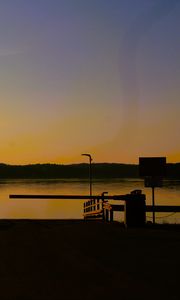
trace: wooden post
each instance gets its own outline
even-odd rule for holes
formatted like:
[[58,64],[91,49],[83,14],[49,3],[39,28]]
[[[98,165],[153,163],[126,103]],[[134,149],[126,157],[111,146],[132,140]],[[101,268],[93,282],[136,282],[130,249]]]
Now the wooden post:
[[110,222],[113,222],[113,209],[111,209],[110,212]]
[[99,203],[99,199],[95,200],[97,201],[97,210],[101,209],[100,208]]
[[152,200],[153,214],[153,224],[155,224],[155,202],[154,191],[155,187],[153,185],[152,190]]
[[107,208],[105,211],[105,216],[106,222],[109,222],[109,212]]
[[105,215],[104,202],[104,195],[102,192],[102,198],[101,199],[102,203],[101,201],[102,211],[102,220],[105,221]]

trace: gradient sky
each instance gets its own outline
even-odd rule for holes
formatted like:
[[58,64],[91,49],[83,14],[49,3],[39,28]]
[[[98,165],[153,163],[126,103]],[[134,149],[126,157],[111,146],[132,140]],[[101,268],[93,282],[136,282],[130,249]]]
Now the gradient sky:
[[175,162],[180,161],[180,140],[179,136],[180,128],[180,29],[180,0],[26,0],[0,0],[0,102],[1,106],[0,131],[1,144],[0,149],[0,162],[15,164],[40,163],[66,163],[83,162],[87,159],[80,155],[85,152],[91,153],[95,162],[111,162],[138,163],[138,156],[167,156],[167,162]]

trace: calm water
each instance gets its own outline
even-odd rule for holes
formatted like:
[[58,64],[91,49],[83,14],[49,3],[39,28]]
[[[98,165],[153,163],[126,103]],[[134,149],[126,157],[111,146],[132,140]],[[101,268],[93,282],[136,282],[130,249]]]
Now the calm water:
[[[81,181],[77,179],[65,180],[59,179],[61,180],[0,180],[0,218],[66,218],[82,218],[82,214],[83,200],[25,200],[9,199],[9,194],[77,194],[88,195],[89,191],[89,184],[87,180]],[[151,204],[151,188],[144,188],[144,183],[142,180],[132,179],[117,179],[113,180],[96,180],[93,184],[93,194],[100,194],[106,190],[110,195],[131,193],[130,192],[135,189],[141,189],[146,195],[146,200],[147,204]],[[157,188],[155,192],[155,204],[180,205],[180,181],[166,181],[163,188]],[[175,214],[165,213],[157,214],[157,222],[173,222],[180,223],[180,213]],[[116,213],[115,218],[117,220],[123,220],[123,213]],[[151,213],[147,214],[149,220],[151,220]],[[113,203],[120,203],[120,200]]]

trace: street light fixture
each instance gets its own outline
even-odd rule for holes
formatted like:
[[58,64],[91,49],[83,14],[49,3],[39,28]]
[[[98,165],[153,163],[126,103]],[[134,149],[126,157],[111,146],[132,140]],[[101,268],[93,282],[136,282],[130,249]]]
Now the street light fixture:
[[84,153],[80,155],[89,157],[89,181],[90,195],[90,199],[92,195],[92,169],[91,165],[92,159],[91,155],[88,153]]

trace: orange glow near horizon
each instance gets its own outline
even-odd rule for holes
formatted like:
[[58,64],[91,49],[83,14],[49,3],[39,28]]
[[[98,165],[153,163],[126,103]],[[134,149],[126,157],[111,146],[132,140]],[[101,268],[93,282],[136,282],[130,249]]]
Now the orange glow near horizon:
[[16,0],[0,3],[0,24],[2,29],[0,53],[0,99],[1,107],[0,130],[0,162],[11,164],[55,163],[64,164],[77,163],[86,161],[80,154],[84,152],[92,153],[94,162],[138,163],[138,156],[166,156],[169,162],[180,162],[180,141],[179,137],[180,127],[179,117],[180,107],[179,71],[180,67],[179,50],[179,26],[180,4],[169,4],[171,14],[166,12],[168,8],[157,6],[158,12],[156,15],[156,5],[143,0],[138,4],[133,1],[107,1],[105,6],[102,2],[80,1],[75,4],[73,0],[65,1],[49,1],[45,4],[34,1],[25,1],[21,10]]

